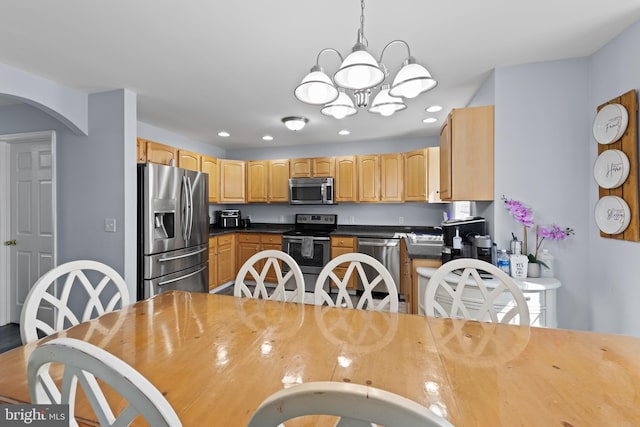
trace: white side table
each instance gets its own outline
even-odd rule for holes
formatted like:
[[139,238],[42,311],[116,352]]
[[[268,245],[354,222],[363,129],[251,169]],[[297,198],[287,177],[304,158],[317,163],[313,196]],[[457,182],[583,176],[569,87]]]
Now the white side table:
[[[523,292],[529,308],[531,322],[531,326],[546,327],[557,327],[557,289],[561,286],[561,282],[555,278],[533,278],[519,279],[513,278]],[[437,269],[435,268],[421,267],[416,270],[418,274],[418,314],[424,314],[424,291],[429,280]],[[488,284],[492,281],[487,280]]]

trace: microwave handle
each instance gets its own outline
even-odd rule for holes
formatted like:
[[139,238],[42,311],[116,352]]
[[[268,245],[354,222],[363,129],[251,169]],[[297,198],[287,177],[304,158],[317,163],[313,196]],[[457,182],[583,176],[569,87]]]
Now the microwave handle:
[[330,203],[333,203],[333,197],[334,193],[333,190],[332,185],[325,185],[327,186],[323,186],[323,191],[325,191],[325,194],[323,195],[323,199]]

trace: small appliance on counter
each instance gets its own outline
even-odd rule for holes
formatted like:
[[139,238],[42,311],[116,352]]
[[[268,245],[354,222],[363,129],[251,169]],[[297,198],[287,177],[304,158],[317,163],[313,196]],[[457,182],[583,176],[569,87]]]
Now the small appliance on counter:
[[216,211],[216,219],[215,223],[216,227],[221,228],[238,228],[242,227],[241,214],[240,210],[236,209],[225,209]]
[[[478,246],[474,246],[477,236],[491,237],[486,236],[486,219],[479,217],[472,217],[464,219],[453,219],[442,222],[443,243],[442,254],[442,262],[444,263],[450,260],[458,258],[478,258],[478,253],[483,251],[478,249]],[[457,234],[461,239],[462,249],[454,248],[454,241]],[[486,239],[482,239],[478,243],[482,249],[486,243]],[[479,259],[486,259],[484,252],[483,257]]]

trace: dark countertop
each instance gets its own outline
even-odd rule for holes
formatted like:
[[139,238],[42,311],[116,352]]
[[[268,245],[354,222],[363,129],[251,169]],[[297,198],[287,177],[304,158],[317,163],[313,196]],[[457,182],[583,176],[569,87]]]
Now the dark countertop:
[[220,228],[210,225],[209,230],[209,236],[212,237],[232,233],[264,233],[281,234],[294,228],[294,224],[283,224],[277,223],[273,224],[269,223],[253,223],[248,228]]

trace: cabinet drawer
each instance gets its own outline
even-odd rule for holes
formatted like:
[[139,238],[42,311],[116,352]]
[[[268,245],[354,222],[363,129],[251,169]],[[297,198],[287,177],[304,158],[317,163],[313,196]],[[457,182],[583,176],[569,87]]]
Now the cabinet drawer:
[[332,259],[344,254],[355,252],[355,248],[351,247],[337,247],[333,246],[335,247],[331,247],[331,257]]
[[351,249],[352,249],[350,252],[353,252],[353,249],[355,249],[356,245],[356,238],[354,237],[339,236],[337,237],[332,237],[331,240],[331,246],[334,247],[347,247]]
[[282,236],[277,234],[263,234],[261,237],[261,241],[262,243],[275,244],[281,245],[282,243]]
[[259,243],[260,241],[260,235],[258,234],[244,233],[238,233],[238,241],[241,243]]
[[226,235],[218,236],[218,245],[224,245],[233,244],[234,240],[234,235],[232,234],[228,234]]
[[545,300],[545,291],[539,291],[537,292],[523,292],[526,301],[530,311],[538,311],[546,307]]

